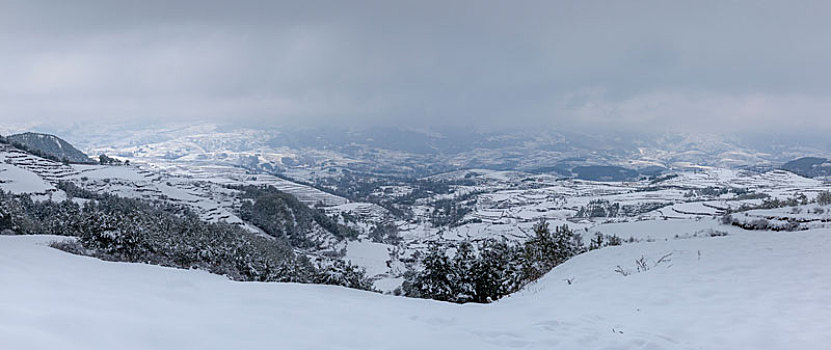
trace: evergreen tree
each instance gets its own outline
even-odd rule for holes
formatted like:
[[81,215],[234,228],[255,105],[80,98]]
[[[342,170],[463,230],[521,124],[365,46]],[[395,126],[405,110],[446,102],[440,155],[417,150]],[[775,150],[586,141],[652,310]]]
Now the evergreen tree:
[[472,274],[474,277],[474,287],[475,291],[473,302],[485,303],[496,300],[519,289],[521,285],[519,278],[520,267],[515,250],[504,241],[486,240],[480,250],[480,257],[473,269]]
[[457,279],[453,276],[452,265],[446,254],[445,250],[440,248],[438,244],[431,244],[426,255],[422,261],[423,271],[417,275],[413,284],[413,288],[417,295],[420,297],[444,301],[451,301],[455,299],[453,282]]
[[475,299],[477,292],[475,282],[477,278],[475,269],[479,264],[477,256],[472,243],[468,241],[463,241],[458,245],[456,253],[453,259],[451,278],[452,293],[456,302],[466,302]]
[[565,225],[556,227],[554,233],[550,232],[548,223],[544,221],[540,221],[534,227],[535,236],[526,242],[524,246],[524,264],[523,269],[524,279],[529,280],[536,280],[556,266],[567,260],[569,258],[582,252],[583,250],[579,237]]

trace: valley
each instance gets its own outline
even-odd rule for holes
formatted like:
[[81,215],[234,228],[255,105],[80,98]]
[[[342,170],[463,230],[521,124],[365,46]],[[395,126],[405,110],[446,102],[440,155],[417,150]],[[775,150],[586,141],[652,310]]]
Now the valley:
[[259,0],[74,1],[0,0],[0,350],[742,350],[831,349],[831,91],[830,1],[325,1]]
[[[594,181],[562,176],[562,172],[546,173],[475,168],[447,171],[413,178],[351,171],[345,158],[322,161],[319,170],[302,163],[278,172],[265,170],[264,160],[277,158],[239,147],[252,147],[253,141],[227,144],[228,134],[192,136],[193,146],[184,148],[167,143],[135,146],[108,153],[131,163],[127,165],[62,164],[7,147],[2,154],[4,180],[0,188],[13,193],[29,193],[37,198],[58,201],[69,198],[58,186],[60,182],[70,182],[85,191],[186,206],[206,222],[224,222],[240,226],[253,233],[268,236],[261,228],[240,218],[243,201],[241,186],[269,187],[291,195],[356,233],[354,238],[344,239],[320,227],[309,233],[316,245],[296,248],[297,253],[318,260],[334,256],[365,269],[375,288],[386,293],[400,293],[406,274],[419,268],[419,259],[431,244],[452,248],[463,242],[497,240],[519,245],[533,236],[534,225],[543,220],[553,226],[568,225],[587,246],[593,239],[609,237],[627,244],[741,234],[751,228],[793,231],[824,228],[831,219],[831,203],[815,204],[818,195],[831,189],[831,185],[819,179],[806,178],[784,170],[690,165],[674,170],[667,168],[651,176],[641,175],[626,181]],[[238,161],[250,158],[258,159],[255,167]],[[169,157],[171,153],[186,151],[187,157]]]

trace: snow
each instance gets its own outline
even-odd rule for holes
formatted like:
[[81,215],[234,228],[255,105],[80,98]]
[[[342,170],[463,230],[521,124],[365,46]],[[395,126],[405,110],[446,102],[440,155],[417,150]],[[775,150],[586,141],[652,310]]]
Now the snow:
[[[827,253],[831,247],[831,230],[824,229],[790,233],[759,232],[715,238],[661,241],[604,248],[573,258],[518,294],[489,305],[460,305],[404,298],[328,286],[234,282],[208,273],[134,264],[105,262],[90,258],[71,255],[45,246],[50,241],[64,238],[45,236],[0,236],[0,347],[7,349],[323,349],[763,349],[819,349],[831,342],[831,270],[827,266]],[[650,270],[636,273],[634,261],[642,256],[648,259]],[[614,271],[618,265],[632,273],[626,277]],[[670,254],[668,261],[655,265],[658,258]]]
[[10,192],[15,194],[28,193],[45,193],[56,190],[56,188],[44,180],[34,172],[8,164],[4,164],[0,163],[0,190]]
[[[562,315],[598,315],[613,328],[623,330],[626,334],[648,332],[677,341],[677,348],[736,349],[808,349],[821,347],[831,339],[830,326],[831,307],[827,302],[831,285],[831,269],[827,268],[827,252],[831,247],[828,229],[795,234],[757,233],[752,236],[737,236],[695,240],[661,242],[604,249],[580,256],[540,280],[540,291],[520,296],[510,302],[520,304],[535,300],[542,303],[549,298],[556,298]],[[611,267],[620,265],[634,271],[634,260],[642,256],[650,258],[650,264],[666,253],[672,253],[671,262],[644,272],[624,277],[612,271]],[[554,288],[562,279],[575,277],[573,288]],[[586,265],[606,266],[605,269],[585,270]]]
[[85,177],[91,179],[120,179],[139,182],[142,181],[147,181],[147,176],[139,173],[136,168],[128,166],[112,166],[90,165],[74,165],[73,167],[81,172],[77,175],[70,177],[75,178]]
[[597,232],[607,235],[615,235],[625,240],[632,238],[639,240],[663,240],[679,238],[686,238],[700,236],[706,236],[711,230],[723,232],[730,235],[753,234],[734,226],[721,225],[718,219],[712,218],[705,218],[701,219],[684,219],[650,220],[600,224],[589,229],[590,235],[583,238],[587,240],[592,237]]
[[347,247],[345,260],[349,261],[358,266],[366,268],[368,276],[372,276],[383,273],[387,271],[386,262],[391,259],[389,252],[394,246],[387,244],[379,243],[368,241],[349,241]]

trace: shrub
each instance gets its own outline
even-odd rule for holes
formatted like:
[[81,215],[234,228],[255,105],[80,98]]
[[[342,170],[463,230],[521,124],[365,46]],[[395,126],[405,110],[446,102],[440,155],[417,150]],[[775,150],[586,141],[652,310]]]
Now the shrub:
[[459,244],[453,257],[449,257],[446,249],[432,243],[426,254],[420,261],[423,268],[420,272],[411,272],[405,275],[404,293],[409,296],[461,303],[470,302],[485,303],[496,300],[518,290],[524,285],[537,279],[569,258],[584,251],[580,237],[564,225],[557,227],[551,232],[547,223],[539,222],[534,228],[535,236],[520,246],[511,246],[507,242],[489,239],[476,243],[466,241]]
[[817,204],[822,205],[827,205],[831,204],[831,192],[829,191],[822,191],[817,195],[816,200]]

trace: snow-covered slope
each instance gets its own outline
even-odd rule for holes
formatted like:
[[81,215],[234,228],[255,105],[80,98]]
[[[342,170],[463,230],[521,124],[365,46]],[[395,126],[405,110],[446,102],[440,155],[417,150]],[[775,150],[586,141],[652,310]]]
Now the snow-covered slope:
[[[715,238],[661,241],[606,248],[575,257],[516,295],[490,305],[459,305],[397,297],[326,286],[283,284],[239,283],[198,271],[186,271],[139,264],[112,263],[76,256],[47,247],[46,243],[61,237],[0,237],[0,348],[17,350],[38,349],[509,349],[822,349],[831,343],[831,270],[827,266],[831,240],[831,230],[814,230],[795,233],[756,233]],[[635,259],[645,258],[648,271],[637,272]],[[614,272],[619,268],[630,275]]]
[[91,159],[85,154],[64,140],[54,135],[26,132],[25,133],[7,136],[7,140],[15,144],[20,145],[33,151],[39,152],[43,155],[59,160],[65,160],[69,162],[84,163],[90,163]]
[[63,164],[34,156],[5,145],[0,145],[0,190],[14,194],[21,194],[26,193],[34,195],[37,199],[45,199],[62,200],[66,199],[66,195],[51,183],[57,179],[73,173],[72,168]]

